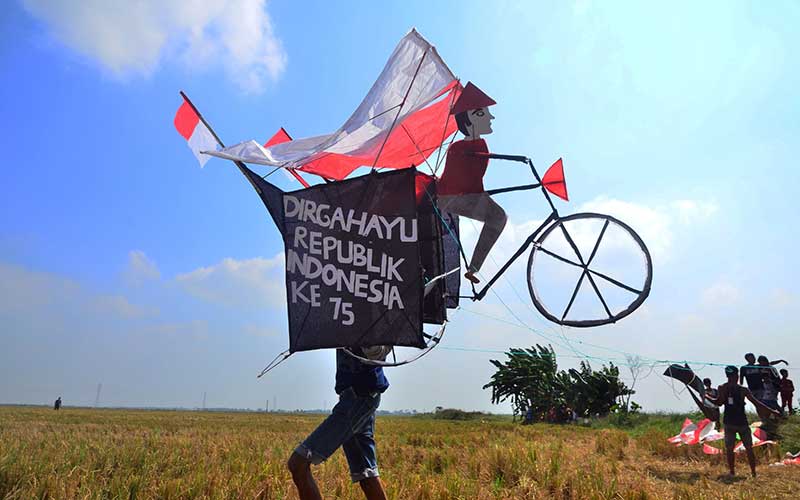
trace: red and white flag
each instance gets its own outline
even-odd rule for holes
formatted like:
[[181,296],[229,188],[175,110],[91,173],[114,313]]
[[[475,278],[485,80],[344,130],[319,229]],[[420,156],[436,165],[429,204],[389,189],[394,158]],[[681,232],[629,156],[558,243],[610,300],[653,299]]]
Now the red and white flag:
[[210,158],[209,155],[202,153],[202,151],[216,151],[219,147],[219,143],[194,109],[189,102],[184,99],[174,118],[174,124],[178,132],[188,141],[188,145],[199,162],[202,168]]

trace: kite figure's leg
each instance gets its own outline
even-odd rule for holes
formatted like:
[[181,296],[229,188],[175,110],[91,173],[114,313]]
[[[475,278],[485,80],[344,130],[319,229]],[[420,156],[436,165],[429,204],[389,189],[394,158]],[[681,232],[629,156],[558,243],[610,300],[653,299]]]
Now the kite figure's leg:
[[505,212],[486,192],[455,195],[443,195],[439,197],[439,206],[442,210],[470,218],[484,223],[471,260],[465,278],[473,283],[481,282],[475,275],[480,269],[489,253],[505,227],[507,220],[507,216]]

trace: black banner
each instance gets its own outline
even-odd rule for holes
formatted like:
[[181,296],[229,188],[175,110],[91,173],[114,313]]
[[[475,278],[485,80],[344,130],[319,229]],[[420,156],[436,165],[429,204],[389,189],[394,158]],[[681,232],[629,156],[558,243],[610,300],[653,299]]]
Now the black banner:
[[[423,289],[415,188],[415,170],[406,169],[379,174],[375,173],[349,180],[320,185],[282,195],[281,215],[286,257],[286,278],[291,352],[331,347],[385,345],[423,347],[421,308]],[[269,210],[275,216],[274,206]]]

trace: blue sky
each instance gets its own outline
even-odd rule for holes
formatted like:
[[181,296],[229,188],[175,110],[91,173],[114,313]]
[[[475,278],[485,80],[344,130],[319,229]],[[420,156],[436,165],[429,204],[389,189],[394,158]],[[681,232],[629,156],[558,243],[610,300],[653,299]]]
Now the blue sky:
[[[0,16],[0,116],[5,159],[0,182],[0,403],[48,403],[60,394],[67,404],[92,404],[97,383],[103,383],[103,405],[199,406],[206,391],[209,406],[261,407],[275,396],[280,408],[317,408],[334,401],[332,352],[298,353],[261,381],[254,374],[287,344],[280,238],[256,194],[231,164],[214,158],[201,170],[171,123],[183,89],[227,143],[267,138],[282,125],[296,138],[334,131],[359,103],[399,39],[415,26],[463,81],[471,80],[496,99],[494,133],[486,139],[494,152],[529,155],[543,166],[563,155],[572,202],[558,205],[561,212],[606,211],[632,224],[654,252],[654,290],[644,307],[618,325],[581,331],[556,329],[532,311],[521,268],[497,289],[499,295],[533,331],[486,319],[475,312],[516,321],[495,296],[456,312],[442,347],[415,364],[387,371],[393,385],[382,403],[388,409],[448,406],[505,412],[507,406],[492,406],[482,386],[492,373],[491,352],[556,339],[564,367],[584,355],[617,357],[617,352],[587,347],[582,341],[653,358],[739,363],[747,350],[800,363],[794,314],[800,305],[794,254],[797,247],[799,70],[794,62],[800,9],[796,3],[708,2],[660,6],[614,2],[361,2],[352,4],[238,0],[221,7],[218,2],[141,2],[122,11],[106,2],[27,1],[10,3]],[[540,199],[520,194],[501,199],[511,221],[496,252],[499,260],[545,211]],[[692,402],[655,371],[639,383],[636,398],[648,409],[685,409]],[[495,161],[485,181],[490,187],[529,182],[523,170]],[[700,373],[721,381],[721,370],[705,367]],[[283,189],[298,188],[285,177],[272,176]]]

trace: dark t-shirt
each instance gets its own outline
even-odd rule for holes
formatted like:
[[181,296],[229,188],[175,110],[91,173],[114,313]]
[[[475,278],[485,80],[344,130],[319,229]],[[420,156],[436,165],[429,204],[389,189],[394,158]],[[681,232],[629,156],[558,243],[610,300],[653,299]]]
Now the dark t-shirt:
[[745,365],[740,368],[740,372],[747,382],[747,386],[751,391],[763,389],[763,385],[761,369],[753,366]]
[[338,395],[351,386],[358,395],[365,395],[377,392],[382,393],[389,387],[389,383],[383,372],[382,367],[365,364],[346,353],[342,349],[337,349],[336,354],[337,365],[335,391]]
[[745,401],[743,388],[737,384],[734,385],[727,383],[720,387],[720,391],[725,398],[723,402],[724,404],[724,411],[723,422],[725,425],[740,426],[747,426],[748,423],[745,411]]

